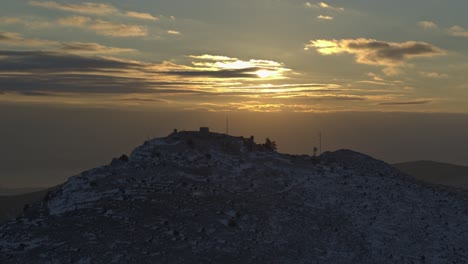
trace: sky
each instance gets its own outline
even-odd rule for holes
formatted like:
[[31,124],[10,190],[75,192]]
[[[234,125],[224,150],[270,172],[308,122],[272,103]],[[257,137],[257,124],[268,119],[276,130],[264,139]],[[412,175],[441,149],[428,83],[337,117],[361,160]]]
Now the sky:
[[[468,123],[468,82],[465,75],[468,70],[468,2],[463,0],[444,1],[440,0],[387,1],[379,0],[328,1],[274,0],[190,0],[74,1],[20,1],[3,2],[0,11],[0,101],[2,130],[0,140],[3,147],[0,151],[0,185],[28,185],[32,171],[44,168],[41,175],[66,175],[106,161],[110,155],[128,151],[146,137],[166,134],[173,127],[196,129],[201,123],[208,123],[222,131],[224,117],[229,116],[237,123],[237,134],[258,133],[259,137],[276,136],[280,149],[290,153],[309,153],[319,130],[325,130],[329,136],[329,149],[350,148],[363,151],[388,161],[399,161],[428,158],[468,165],[468,155],[458,148],[467,147],[463,135]],[[58,176],[51,181],[42,176],[32,185],[46,185],[64,178]],[[394,144],[407,144],[411,138],[412,149],[405,145],[405,155]],[[61,131],[73,139],[74,144],[66,144]],[[63,168],[57,173],[51,171],[58,162]],[[140,116],[151,118],[155,123],[148,125]],[[43,135],[40,141],[34,140],[37,130]],[[114,135],[115,128],[127,133]],[[437,141],[436,148],[426,148]]]
[[144,0],[95,2],[26,0],[4,2],[0,11],[0,82],[1,102],[86,105],[109,107],[139,107],[169,110],[243,111],[278,112],[394,111],[466,113],[468,109],[468,86],[464,74],[468,68],[468,24],[464,12],[468,7],[468,3],[462,0],[370,1],[339,1],[321,2],[290,0],[253,0],[228,1],[210,0],[188,1],[148,1]]

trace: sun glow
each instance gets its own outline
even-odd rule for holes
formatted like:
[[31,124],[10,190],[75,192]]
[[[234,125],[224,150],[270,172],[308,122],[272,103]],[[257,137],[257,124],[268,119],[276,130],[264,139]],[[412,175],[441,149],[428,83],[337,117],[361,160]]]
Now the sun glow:
[[266,78],[271,77],[275,74],[274,73],[268,70],[260,70],[255,73],[261,78]]

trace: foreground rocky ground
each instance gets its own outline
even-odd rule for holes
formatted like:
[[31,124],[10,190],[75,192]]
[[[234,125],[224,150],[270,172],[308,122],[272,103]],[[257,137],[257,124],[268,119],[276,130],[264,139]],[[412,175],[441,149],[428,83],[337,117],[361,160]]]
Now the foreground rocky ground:
[[179,132],[167,137],[148,141],[137,149],[127,158],[114,159],[110,165],[94,169],[73,177],[49,193],[44,201],[29,208],[18,219],[0,225],[0,263],[468,263],[468,195],[464,192],[418,183],[386,164],[359,153],[345,150],[323,154],[318,158],[288,155],[272,152],[246,139],[211,133]]

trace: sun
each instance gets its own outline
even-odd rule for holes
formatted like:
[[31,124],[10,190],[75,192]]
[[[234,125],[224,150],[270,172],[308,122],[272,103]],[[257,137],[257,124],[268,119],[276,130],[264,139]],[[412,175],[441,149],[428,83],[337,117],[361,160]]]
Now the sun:
[[274,73],[268,70],[260,70],[255,73],[261,78],[267,78],[272,76],[273,74]]

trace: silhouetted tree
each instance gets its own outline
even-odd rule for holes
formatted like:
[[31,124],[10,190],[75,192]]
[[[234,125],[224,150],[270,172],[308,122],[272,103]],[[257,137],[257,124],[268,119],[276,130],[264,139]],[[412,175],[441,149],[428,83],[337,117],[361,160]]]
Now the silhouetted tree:
[[319,148],[315,147],[313,149],[313,156],[311,160],[312,160],[312,164],[316,164],[320,163],[320,159],[319,158],[317,155],[318,149]]
[[266,140],[263,146],[268,150],[271,151],[276,151],[277,149],[277,145],[275,141],[272,141],[268,138],[266,138]]

